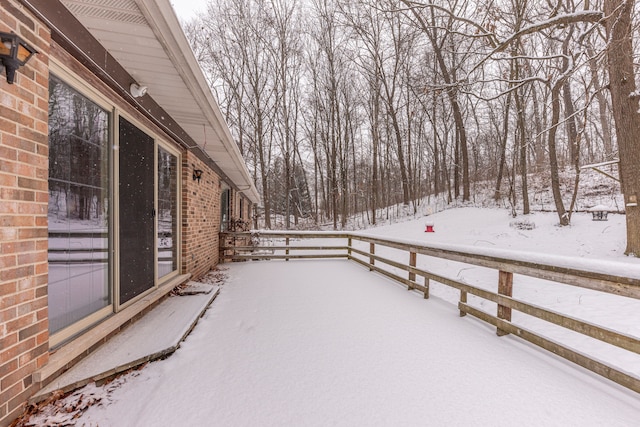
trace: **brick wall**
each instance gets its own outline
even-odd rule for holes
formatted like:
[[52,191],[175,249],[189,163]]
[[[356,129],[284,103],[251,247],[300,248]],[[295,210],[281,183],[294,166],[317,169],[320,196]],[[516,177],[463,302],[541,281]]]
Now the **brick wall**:
[[24,403],[34,390],[31,381],[32,373],[48,361],[47,259],[48,147],[47,141],[48,121],[48,62],[50,35],[48,30],[14,0],[0,2],[0,31],[17,33],[40,52],[17,71],[14,85],[7,84],[4,74],[0,77],[0,426],[5,426],[22,411]]
[[[210,169],[192,153],[188,152],[183,158],[182,172],[183,198],[182,226],[183,232],[182,241],[183,258],[182,273],[191,273],[194,279],[198,279],[218,263],[218,246],[220,226],[220,179],[214,171]],[[204,170],[200,182],[194,181],[192,177],[194,169]]]

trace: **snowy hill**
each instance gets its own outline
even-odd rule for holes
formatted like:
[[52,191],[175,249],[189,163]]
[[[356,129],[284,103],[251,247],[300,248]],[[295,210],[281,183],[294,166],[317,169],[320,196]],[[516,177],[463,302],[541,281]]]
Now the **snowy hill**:
[[[624,255],[625,245],[625,216],[620,214],[608,214],[608,221],[593,221],[591,213],[585,212],[574,213],[571,226],[559,227],[556,212],[537,212],[513,219],[507,209],[462,207],[463,208],[448,209],[429,216],[425,216],[415,219],[408,219],[404,222],[382,226],[368,230],[371,234],[429,242],[507,249],[600,259],[616,259],[620,261],[628,260],[635,262],[640,260],[630,259]],[[433,222],[435,233],[425,233],[425,222]],[[522,220],[535,227],[529,231],[518,227]]]

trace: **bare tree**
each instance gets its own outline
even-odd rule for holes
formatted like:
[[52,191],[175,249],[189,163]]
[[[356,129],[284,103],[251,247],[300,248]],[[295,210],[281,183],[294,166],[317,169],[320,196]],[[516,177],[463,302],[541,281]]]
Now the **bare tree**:
[[[456,129],[456,147],[460,147],[463,193],[463,201],[469,201],[470,195],[469,160],[467,135],[463,113],[458,96],[457,63],[453,55],[451,66],[445,59],[445,48],[452,46],[455,42],[453,38],[454,31],[452,25],[458,21],[453,18],[453,12],[445,10],[444,17],[437,16],[436,11],[444,10],[432,4],[421,4],[407,0],[399,0],[408,7],[420,27],[427,36],[432,48],[443,82],[443,87],[450,102]],[[444,22],[438,22],[441,18]],[[424,10],[428,13],[423,14]]]
[[615,122],[617,140],[620,158],[619,166],[621,181],[626,207],[627,242],[625,254],[640,256],[640,209],[638,205],[638,198],[640,191],[640,137],[640,94],[637,89],[634,70],[634,54],[632,40],[632,18],[635,2],[622,0],[604,0],[604,7],[605,23],[607,42],[607,54],[613,115]]
[[[273,31],[273,38],[265,41],[265,45],[272,56],[273,72],[275,79],[272,94],[275,104],[276,120],[278,124],[275,128],[277,142],[284,165],[284,177],[280,180],[283,184],[284,212],[285,228],[289,230],[292,211],[292,198],[298,198],[299,189],[294,182],[294,174],[296,154],[298,150],[298,145],[299,83],[301,77],[302,55],[301,27],[296,1],[276,0],[270,0],[269,17],[269,23]],[[297,223],[298,212],[295,208],[293,213]]]
[[[637,206],[640,121],[635,75],[633,36],[640,37],[632,25],[638,6],[628,0],[557,1],[501,0],[447,0],[439,2],[403,0],[211,0],[207,17],[186,25],[196,53],[203,64],[230,126],[262,192],[265,205],[265,225],[270,228],[273,213],[283,214],[285,227],[312,210],[316,221],[332,219],[334,228],[347,226],[347,219],[366,209],[370,222],[375,223],[381,207],[391,216],[394,205],[414,203],[414,213],[421,197],[432,191],[450,201],[460,195],[463,201],[471,200],[477,180],[493,180],[497,199],[504,179],[510,183],[509,201],[515,206],[516,189],[521,190],[523,212],[529,212],[528,182],[531,169],[548,172],[560,224],[568,224],[575,206],[580,166],[585,160],[615,157],[617,141],[627,215],[628,253],[639,254],[640,218]],[[568,210],[565,206],[563,183],[573,178],[573,194]],[[608,118],[611,110],[616,124],[611,128]]]

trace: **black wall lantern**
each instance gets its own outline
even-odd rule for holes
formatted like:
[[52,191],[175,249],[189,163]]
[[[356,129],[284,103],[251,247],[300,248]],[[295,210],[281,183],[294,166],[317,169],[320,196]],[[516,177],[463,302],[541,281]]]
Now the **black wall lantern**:
[[23,40],[16,33],[8,33],[0,32],[0,60],[6,71],[6,79],[8,84],[13,84],[16,70],[27,62],[37,51]]
[[193,178],[194,182],[196,179],[198,182],[199,183],[202,177],[203,171],[199,169],[195,169],[194,167],[193,174]]

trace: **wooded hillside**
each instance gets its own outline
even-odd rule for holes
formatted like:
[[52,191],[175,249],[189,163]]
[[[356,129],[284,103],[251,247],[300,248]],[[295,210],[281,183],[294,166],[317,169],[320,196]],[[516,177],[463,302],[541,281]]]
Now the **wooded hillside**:
[[[231,128],[262,192],[266,227],[274,214],[285,215],[287,228],[301,217],[311,217],[319,222],[332,221],[335,229],[344,225],[350,214],[400,203],[414,209],[416,201],[429,194],[445,193],[447,200],[470,200],[474,181],[492,181],[495,199],[508,198],[524,214],[530,210],[529,174],[541,173],[549,179],[560,223],[569,225],[577,191],[568,197],[560,191],[559,171],[571,167],[575,190],[579,184],[581,166],[622,158],[620,166],[628,218],[637,217],[638,167],[640,119],[635,77],[638,65],[638,11],[634,1],[610,0],[574,0],[532,1],[528,0],[415,2],[404,0],[211,0],[207,12],[185,25],[195,52],[209,77]],[[639,241],[628,253],[640,253]],[[620,139],[623,128],[631,136]]]

